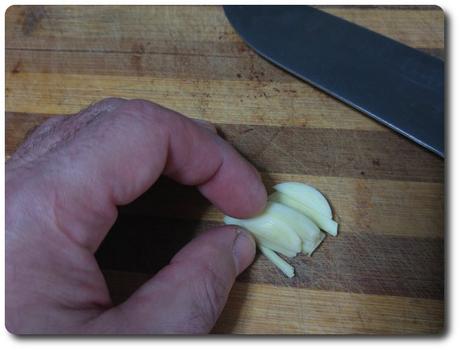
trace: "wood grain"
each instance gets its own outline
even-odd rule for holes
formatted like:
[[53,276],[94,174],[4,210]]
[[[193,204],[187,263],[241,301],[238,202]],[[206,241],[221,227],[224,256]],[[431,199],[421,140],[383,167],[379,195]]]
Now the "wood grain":
[[[442,301],[428,299],[335,292],[275,286],[268,286],[264,284],[236,282],[230,294],[229,301],[212,333],[259,334],[421,334],[438,334],[444,331],[443,306]],[[112,290],[117,290],[118,294],[112,296],[116,300],[121,301],[149,278],[148,274],[105,271],[105,277]]]
[[308,85],[296,80],[290,83],[264,83],[248,80],[208,80],[188,78],[178,79],[158,79],[154,76],[149,77],[71,74],[66,74],[64,79],[62,74],[50,73],[33,73],[21,72],[19,67],[19,73],[6,73],[6,107],[8,111],[45,114],[67,114],[76,113],[87,105],[109,96],[131,98],[141,98],[151,100],[191,117],[203,119],[217,123],[224,123],[279,126],[301,126],[311,128],[323,128],[390,131],[369,118],[329,97]]
[[[253,162],[258,169],[265,172],[283,172],[291,174],[322,175],[340,177],[436,182],[443,182],[443,160],[428,152],[420,152],[420,147],[393,132],[374,132],[368,131],[325,129],[318,130],[307,128],[255,126],[251,125],[223,125],[217,125],[223,137],[236,146],[241,153]],[[308,140],[308,150],[305,149],[305,140]],[[38,120],[42,120],[42,116],[37,116]]]
[[[358,233],[367,233],[379,235],[394,235],[403,237],[426,238],[442,238],[444,234],[443,209],[444,205],[443,184],[362,179],[270,173],[263,176],[267,189],[279,182],[292,181],[310,183],[325,193],[332,204],[335,217],[340,225],[340,231]],[[150,217],[161,217],[208,220],[222,222],[223,214],[211,205],[193,189],[177,185],[163,179],[137,200],[129,206],[120,208],[121,212],[132,214],[137,213]]]
[[[130,6],[129,11],[117,6],[94,7],[90,6],[67,7],[59,6],[52,7],[38,6],[29,7],[13,6],[8,8],[6,19],[7,48],[49,48],[56,47],[60,49],[82,47],[81,43],[73,40],[80,39],[87,44],[86,48],[121,50],[132,47],[133,39],[147,39],[151,45],[163,45],[167,47],[178,47],[178,43],[191,46],[192,50],[196,48],[196,42],[214,43],[225,42],[234,42],[241,43],[241,40],[227,21],[221,8],[217,6],[184,7],[180,6]],[[322,10],[343,18],[414,47],[444,48],[444,16],[441,8],[414,9],[394,8],[390,11],[380,8],[337,7],[319,6]],[[126,39],[123,41],[114,39]]]
[[[327,290],[369,294],[379,294],[438,299],[444,299],[444,282],[443,239],[414,239],[387,235],[363,234],[341,231],[339,238],[327,238],[312,257],[300,256],[288,260],[295,267],[296,277],[288,279],[263,257],[259,255],[252,266],[238,278],[239,281],[322,290]],[[141,217],[138,213],[129,215],[122,213],[99,250],[97,256],[102,269],[139,272],[153,274],[166,265],[177,251],[193,237],[195,233],[222,224],[218,222]]]
[[[356,177],[343,176],[343,170],[335,157],[332,159],[327,156],[331,148],[325,147],[327,153],[321,150],[309,151],[308,155],[324,154],[324,160],[320,156],[315,160],[304,160],[301,151],[293,152],[291,147],[286,147],[284,152],[279,151],[281,146],[262,158],[267,147],[281,144],[268,135],[263,136],[267,127],[249,126],[217,125],[222,133],[228,136],[230,142],[262,170],[265,183],[268,189],[278,182],[291,181],[311,183],[326,194],[333,206],[336,218],[340,224],[340,229],[346,232],[395,235],[407,237],[431,237],[442,238],[444,230],[443,213],[444,204],[443,183],[423,182],[428,174],[427,168],[431,163],[423,158],[411,157],[407,163],[396,163],[392,157],[388,158],[386,154],[378,152],[379,144],[368,156],[383,155],[385,160],[360,158],[364,163],[358,168],[359,160],[347,169],[355,170]],[[162,181],[131,205],[120,210],[130,213],[137,213],[152,217],[160,217],[199,219],[221,221],[223,216],[217,209],[211,206],[192,189],[181,187],[169,181]],[[6,113],[8,141],[6,145],[7,155],[11,154],[23,139],[27,131],[47,119],[49,115],[35,115],[15,113]],[[404,181],[386,180],[395,176],[398,172],[406,177],[415,174],[423,174],[425,178],[409,179]],[[440,168],[433,167],[433,174],[439,175],[430,180],[442,181],[442,162],[434,157]],[[292,170],[293,165],[284,159],[288,153],[299,174],[276,172],[280,170]],[[298,134],[299,129],[294,129],[297,135],[289,138],[304,140]],[[416,153],[419,148],[403,140],[406,146],[413,146]],[[409,167],[411,158],[419,169]],[[330,176],[334,168],[342,173]],[[349,150],[348,154],[355,156],[357,151]],[[285,129],[275,130],[271,133],[282,133]],[[371,174],[378,175],[381,179],[372,179]],[[434,158],[425,151],[424,156]],[[309,140],[309,145],[313,143],[311,138],[304,138]],[[324,166],[319,167],[319,159]],[[335,138],[340,142],[340,137]]]
[[[215,333],[258,334],[397,334],[440,334],[443,330],[443,303],[437,300],[379,296],[348,293],[316,291],[293,288],[237,283],[231,293],[228,304],[214,330]],[[238,314],[233,310],[240,310]]]
[[[267,334],[417,334],[440,333],[444,328],[444,167],[443,161],[358,112],[293,77],[259,57],[237,35],[218,6],[11,6],[6,12],[6,157],[12,154],[30,130],[53,115],[72,114],[104,97],[142,98],[154,101],[191,117],[208,120],[216,124],[221,134],[261,170],[267,188],[280,181],[310,182],[328,196],[340,225],[339,237],[325,241],[312,258],[298,257],[291,260],[297,271],[295,279],[287,280],[259,254],[250,269],[239,277],[225,310],[215,328],[214,333]],[[134,290],[168,262],[173,255],[197,233],[222,222],[222,215],[195,190],[162,179],[135,202],[120,208],[120,217],[97,253],[97,259],[103,269],[114,303],[122,302]],[[319,8],[435,56],[444,58],[444,13],[436,6],[319,6]]]

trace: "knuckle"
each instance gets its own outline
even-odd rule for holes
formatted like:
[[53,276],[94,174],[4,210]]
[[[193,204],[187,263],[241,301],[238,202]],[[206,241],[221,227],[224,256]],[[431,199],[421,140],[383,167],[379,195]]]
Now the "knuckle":
[[126,107],[142,114],[150,114],[153,112],[152,111],[156,110],[160,107],[152,102],[142,99],[131,99],[126,102]]
[[106,105],[121,104],[126,103],[127,100],[122,98],[114,97],[108,97],[103,99],[98,103],[100,103]]
[[101,100],[93,104],[82,110],[78,113],[72,116],[74,119],[78,119],[81,123],[85,123],[113,111],[126,103],[127,100],[120,98],[110,97]]
[[48,118],[42,123],[33,127],[29,130],[28,130],[26,134],[26,138],[44,134],[51,132],[56,126],[64,117],[60,116],[53,116],[55,117],[50,117]]
[[28,163],[38,158],[52,148],[53,145],[57,143],[56,141],[63,116],[49,117],[41,124],[35,126],[28,130],[25,135],[22,143],[14,153],[11,158],[9,164],[21,164]]
[[125,99],[114,97],[107,97],[91,105],[86,109],[81,112],[87,112],[88,110],[90,111],[94,109],[100,111],[110,111],[115,109],[127,103],[127,100]]
[[117,98],[112,97],[110,98],[105,99],[103,104],[106,109],[106,111],[110,112],[115,110],[120,107],[126,104],[127,103],[127,99]]
[[131,99],[133,100],[126,101],[121,110],[119,111],[121,112],[117,117],[124,120],[127,119],[133,120],[132,119],[138,120],[141,125],[147,125],[151,126],[153,122],[158,127],[171,124],[175,119],[175,113],[169,113],[169,110],[159,105],[149,101],[141,99]]

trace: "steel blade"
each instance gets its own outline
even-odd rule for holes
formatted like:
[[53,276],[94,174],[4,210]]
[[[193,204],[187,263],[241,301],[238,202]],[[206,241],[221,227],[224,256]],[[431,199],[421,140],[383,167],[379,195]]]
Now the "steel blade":
[[265,58],[289,72],[393,129],[439,155],[444,157],[444,65],[443,61],[364,28],[309,6],[278,6],[224,6],[226,16],[240,36],[257,52]]

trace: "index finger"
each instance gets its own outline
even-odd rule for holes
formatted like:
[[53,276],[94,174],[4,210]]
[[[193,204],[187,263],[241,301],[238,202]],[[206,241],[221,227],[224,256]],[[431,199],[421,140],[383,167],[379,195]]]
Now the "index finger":
[[[208,199],[226,214],[237,217],[250,217],[261,211],[266,203],[266,191],[255,168],[249,163],[228,143],[208,129],[175,112],[146,101],[137,100],[125,101],[121,103],[117,100],[118,106],[107,113],[88,123],[76,133],[74,137],[55,152],[52,165],[54,169],[53,186],[61,188],[58,197],[65,197],[62,216],[73,225],[74,240],[95,250],[115,219],[116,206],[126,204],[134,200],[149,188],[162,173],[183,184],[196,186]],[[76,216],[86,218],[78,221]],[[67,209],[70,204],[73,208]]]
[[[143,134],[135,136],[148,140],[153,133],[158,137],[151,139],[151,145],[138,150],[138,157],[146,160],[145,166],[149,167],[149,160],[154,156],[166,160],[162,169],[157,162],[152,163],[151,175],[149,186],[154,183],[161,173],[183,184],[198,186],[201,193],[226,214],[238,217],[247,217],[255,215],[263,209],[266,201],[266,191],[261,181],[260,176],[256,169],[247,161],[229,144],[208,128],[201,127],[191,120],[173,111],[145,101],[130,101],[114,112],[123,117],[129,116],[135,121],[138,114],[144,127]],[[119,198],[119,202],[131,201],[139,196],[146,188],[124,194],[125,198]],[[155,149],[155,154],[150,150]],[[116,186],[124,184],[113,184]]]

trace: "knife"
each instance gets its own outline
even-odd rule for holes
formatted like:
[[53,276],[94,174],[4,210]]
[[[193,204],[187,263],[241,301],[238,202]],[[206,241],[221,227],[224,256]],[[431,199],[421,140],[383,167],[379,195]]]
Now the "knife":
[[444,158],[444,65],[443,61],[414,49],[357,25],[309,6],[242,6],[224,6],[225,14],[237,32],[256,52],[276,65],[371,117],[428,149],[438,155]]

